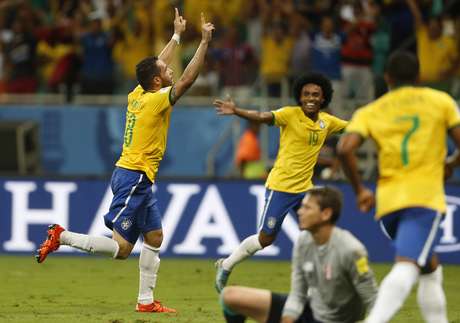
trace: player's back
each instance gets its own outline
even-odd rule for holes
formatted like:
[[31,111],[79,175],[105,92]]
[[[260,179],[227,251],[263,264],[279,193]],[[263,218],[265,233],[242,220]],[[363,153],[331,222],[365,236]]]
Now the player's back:
[[427,206],[442,211],[445,207],[443,187],[443,174],[446,151],[447,129],[459,120],[455,102],[449,95],[440,91],[422,87],[405,86],[391,91],[379,99],[357,111],[356,120],[364,124],[368,135],[376,141],[379,157],[379,178],[378,195],[385,196],[384,206],[380,202],[378,214],[386,213],[397,209],[401,206]]

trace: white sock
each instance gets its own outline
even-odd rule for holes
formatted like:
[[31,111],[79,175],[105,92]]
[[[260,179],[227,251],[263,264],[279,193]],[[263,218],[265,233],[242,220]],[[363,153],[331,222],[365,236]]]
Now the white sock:
[[71,232],[66,230],[61,233],[60,238],[60,242],[62,245],[66,245],[91,253],[95,253],[109,255],[116,259],[119,250],[119,246],[117,242],[110,238],[103,236],[92,236]]
[[443,276],[442,273],[442,267],[440,265],[433,273],[422,275],[420,276],[417,294],[417,300],[424,319],[428,323],[446,323],[448,322],[446,310],[446,300],[442,285]]
[[408,262],[397,262],[393,267],[389,274],[385,277],[380,286],[376,301],[365,323],[386,323],[392,318],[401,307],[409,294],[413,286],[416,282],[419,276],[419,269],[415,264]]
[[140,270],[139,286],[138,303],[143,304],[149,304],[153,303],[154,298],[153,293],[156,283],[157,277],[157,273],[160,265],[159,250],[161,249],[152,247],[144,243],[141,252],[139,260],[139,272]]
[[262,247],[259,241],[258,234],[250,236],[245,239],[241,243],[232,253],[232,254],[223,261],[222,266],[225,270],[231,271],[235,265],[247,258],[251,256],[258,251],[262,249]]

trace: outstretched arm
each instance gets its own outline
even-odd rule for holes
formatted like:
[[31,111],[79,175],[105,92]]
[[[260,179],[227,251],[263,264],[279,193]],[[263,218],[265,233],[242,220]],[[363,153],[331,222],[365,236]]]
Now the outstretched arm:
[[201,12],[202,38],[199,46],[196,51],[194,56],[187,66],[179,80],[176,83],[171,90],[170,99],[171,104],[174,104],[185,92],[193,83],[197,77],[202,66],[204,62],[207,49],[210,41],[212,37],[212,31],[215,29],[213,24],[208,22],[207,24],[205,21],[204,14]]
[[342,165],[343,170],[350,181],[357,197],[358,206],[361,212],[367,212],[375,205],[375,199],[373,193],[363,185],[360,174],[359,175],[355,153],[363,141],[360,135],[353,133],[345,133],[341,138],[337,146],[337,153]]
[[406,0],[406,2],[413,16],[414,20],[415,27],[416,29],[420,27],[423,23],[422,15],[419,7],[416,1],[417,0]]
[[186,30],[186,21],[183,17],[179,15],[179,12],[177,8],[175,8],[174,30],[174,34],[170,41],[166,45],[158,56],[158,58],[165,62],[168,66],[171,63],[173,55],[174,50],[180,41],[180,36],[182,32]]
[[274,120],[273,113],[269,112],[258,112],[260,111],[242,109],[236,106],[232,99],[222,100],[217,99],[213,103],[216,108],[217,115],[234,115],[238,116],[247,120],[258,122],[258,123],[273,124]]

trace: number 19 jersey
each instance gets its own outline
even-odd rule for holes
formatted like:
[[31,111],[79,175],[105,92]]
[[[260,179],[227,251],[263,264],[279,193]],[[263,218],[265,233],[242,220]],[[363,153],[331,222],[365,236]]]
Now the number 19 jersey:
[[446,151],[447,130],[460,124],[460,118],[455,101],[446,93],[428,88],[406,86],[391,91],[375,101],[361,108],[355,113],[346,129],[346,133],[357,133],[364,138],[371,138],[376,142],[379,159],[379,178],[377,188],[377,218],[397,210],[410,207],[425,207],[444,212],[446,208],[443,182]]
[[313,170],[318,158],[319,152],[325,141],[330,135],[340,132],[345,128],[347,122],[324,112],[319,112],[318,120],[314,121],[307,117],[299,106],[287,106],[271,112],[274,114],[274,125],[280,128],[280,136],[278,154],[274,165],[266,181],[266,187],[272,190],[289,193],[299,193],[304,192],[313,187],[312,180]]

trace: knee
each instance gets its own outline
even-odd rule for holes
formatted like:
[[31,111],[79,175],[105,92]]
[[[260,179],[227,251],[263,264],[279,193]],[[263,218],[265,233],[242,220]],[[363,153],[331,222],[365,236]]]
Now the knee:
[[119,247],[119,249],[117,254],[116,259],[123,260],[127,259],[129,256],[132,250],[131,246],[130,246],[126,244],[122,244],[118,243]]
[[163,238],[163,234],[161,230],[157,230],[159,231],[153,231],[146,235],[144,235],[144,241],[150,246],[156,248],[160,248],[162,243]]
[[230,287],[225,287],[222,292],[222,300],[225,305],[226,306],[232,310],[236,310],[238,307],[240,298],[240,293],[237,287],[228,286]]
[[264,234],[262,231],[259,235],[259,243],[261,244],[262,248],[264,248],[272,244],[274,241],[276,237],[276,235],[275,234],[271,235]]

